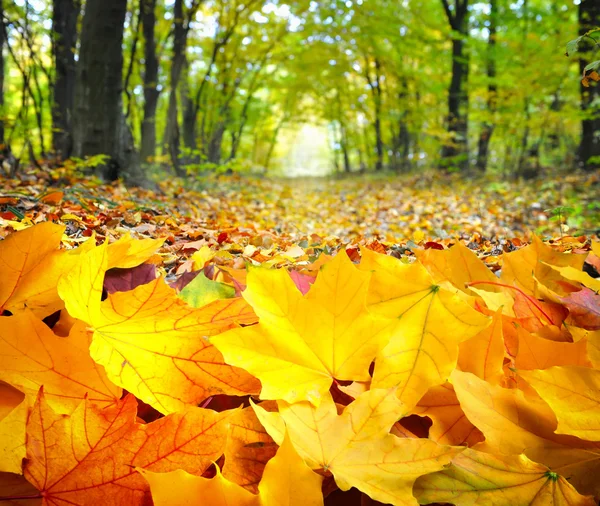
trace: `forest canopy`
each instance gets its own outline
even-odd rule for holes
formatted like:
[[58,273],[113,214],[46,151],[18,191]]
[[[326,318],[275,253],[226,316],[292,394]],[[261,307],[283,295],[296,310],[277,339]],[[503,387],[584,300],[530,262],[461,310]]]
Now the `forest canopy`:
[[39,159],[91,159],[106,180],[124,176],[135,182],[154,166],[167,165],[179,176],[218,168],[290,174],[392,170],[400,172],[428,167],[472,173],[489,171],[507,176],[535,177],[547,167],[595,169],[600,163],[600,87],[593,81],[599,74],[589,64],[597,59],[599,33],[580,37],[600,25],[600,4],[595,0],[399,0],[332,0],[325,2],[298,0],[4,0],[2,4],[2,61],[0,142],[12,161],[5,168]]

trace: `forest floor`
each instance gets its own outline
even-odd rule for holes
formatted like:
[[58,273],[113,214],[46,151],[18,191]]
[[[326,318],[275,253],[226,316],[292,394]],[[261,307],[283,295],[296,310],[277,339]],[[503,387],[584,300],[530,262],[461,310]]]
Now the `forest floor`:
[[107,237],[112,241],[130,232],[134,238],[165,237],[160,263],[170,278],[193,269],[192,254],[202,250],[219,264],[242,268],[246,263],[271,265],[310,264],[323,252],[330,253],[344,245],[350,253],[362,245],[396,256],[411,256],[416,249],[444,249],[459,241],[473,250],[494,270],[498,269],[501,254],[526,245],[536,233],[562,251],[577,249],[597,233],[600,220],[600,173],[563,175],[538,181],[500,181],[492,179],[462,180],[457,177],[437,174],[310,179],[278,179],[233,175],[212,176],[188,180],[183,187],[181,180],[163,177],[156,190],[128,189],[120,183],[104,184],[64,168],[45,171],[31,169],[12,180],[3,179],[0,188],[0,237],[48,219],[67,225],[64,245],[75,246],[94,234],[100,242]]

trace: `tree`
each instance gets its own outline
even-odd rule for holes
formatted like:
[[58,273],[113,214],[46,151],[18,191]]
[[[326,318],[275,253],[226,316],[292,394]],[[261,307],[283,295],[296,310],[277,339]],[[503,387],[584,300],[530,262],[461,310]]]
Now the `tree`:
[[144,160],[154,156],[156,151],[156,112],[160,93],[158,89],[159,67],[159,61],[157,55],[155,37],[156,13],[156,0],[141,0],[140,3],[142,26],[145,44],[144,47],[144,73],[143,77],[144,97],[144,110],[143,121],[141,131],[141,159]]
[[451,5],[450,0],[442,0],[442,4],[452,31],[452,65],[451,80],[448,92],[448,111],[447,120],[448,138],[442,149],[442,163],[446,166],[455,165],[462,169],[468,168],[468,93],[467,88],[469,68],[468,56],[465,50],[466,39],[468,35],[468,0],[455,0]]
[[74,154],[79,157],[98,155],[108,155],[108,160],[97,167],[97,173],[105,179],[112,180],[122,176],[135,183],[142,182],[132,135],[126,123],[122,107],[122,97],[123,85],[122,80],[123,60],[122,45],[127,4],[127,0],[87,0],[81,34],[81,43],[75,90],[73,124]]
[[4,22],[4,13],[3,0],[0,0],[0,145],[4,146],[5,142],[5,130],[4,121],[5,111],[4,107],[5,103],[4,98],[4,77],[5,73],[4,50],[6,39],[6,28]]
[[488,164],[489,145],[494,129],[493,116],[496,112],[497,96],[496,71],[496,41],[498,17],[498,9],[497,0],[490,0],[490,12],[488,30],[489,31],[486,57],[487,59],[486,66],[488,83],[487,88],[487,110],[488,118],[483,123],[479,138],[478,146],[477,161],[476,166],[479,171],[485,172]]
[[72,147],[72,132],[71,128],[76,72],[75,56],[77,43],[77,24],[81,7],[81,0],[53,0],[52,35],[52,44],[55,68],[55,79],[53,85],[52,125],[53,129],[52,144],[54,152],[67,159],[71,155]]
[[[582,131],[578,152],[579,164],[587,170],[593,170],[600,167],[600,107],[598,103],[600,99],[600,87],[597,82],[587,86],[582,82],[580,86],[581,100],[581,109],[584,115],[581,123]],[[582,0],[579,5],[578,15],[579,27],[579,35],[582,36],[591,30],[600,26],[600,3],[596,0]],[[579,61],[582,75],[588,62],[584,53],[591,53],[593,49],[597,49],[598,44],[588,37],[583,37],[580,42],[583,53]]]

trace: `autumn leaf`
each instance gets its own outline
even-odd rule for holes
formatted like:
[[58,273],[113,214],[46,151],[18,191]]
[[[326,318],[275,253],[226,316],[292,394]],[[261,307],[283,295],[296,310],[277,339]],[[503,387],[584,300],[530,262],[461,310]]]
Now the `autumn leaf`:
[[178,469],[201,473],[222,453],[225,445],[228,414],[194,407],[165,417],[146,425],[136,422],[137,401],[131,395],[114,405],[101,409],[87,401],[82,402],[71,415],[59,415],[51,409],[41,389],[27,422],[27,461],[24,474],[40,493],[44,505],[63,504],[79,505],[96,504],[113,504],[142,505],[147,492],[147,483],[136,471],[136,467],[156,472],[168,472]]
[[424,267],[430,272],[435,283],[441,283],[447,280],[460,290],[472,296],[472,293],[467,285],[471,281],[481,280],[493,282],[497,282],[499,280],[484,263],[479,259],[475,253],[458,241],[455,245],[448,249],[442,250],[437,250],[432,248],[424,250],[416,249],[415,254]]
[[44,317],[59,309],[62,304],[56,293],[56,285],[59,277],[63,271],[63,264],[66,253],[58,250],[65,227],[49,222],[45,222],[11,235],[0,243],[0,278],[2,282],[0,286],[0,312],[5,309],[13,310],[22,308],[26,301],[29,308],[35,310],[40,317]]
[[0,473],[16,473],[20,474],[22,471],[22,461],[25,456],[25,427],[29,406],[23,393],[7,383],[0,381]]
[[582,340],[575,343],[552,341],[531,333],[520,327],[516,329],[519,342],[519,350],[515,358],[514,365],[517,369],[522,370],[545,369],[552,366],[561,365],[571,365],[590,366],[592,365],[587,356],[588,341]]
[[189,405],[196,405],[209,396],[218,394],[243,395],[258,392],[260,387],[257,381],[244,371],[224,363],[221,355],[208,341],[207,337],[238,324],[255,322],[255,317],[248,305],[240,298],[218,301],[199,309],[191,308],[160,278],[127,292],[111,293],[105,301],[100,301],[103,274],[107,260],[107,250],[104,244],[84,255],[78,269],[60,281],[59,291],[70,314],[85,321],[94,329],[94,335],[90,350],[92,358],[104,367],[111,381],[124,388],[163,413],[170,413]]
[[465,372],[471,372],[491,384],[497,384],[503,376],[503,364],[505,353],[505,347],[503,333],[502,309],[500,307],[494,315],[490,326],[484,329],[473,337],[459,344],[459,352],[457,365],[459,369]]
[[199,308],[218,300],[231,298],[235,296],[235,288],[229,285],[211,280],[209,280],[201,271],[194,279],[182,289],[178,296],[192,307]]
[[569,322],[574,325],[582,327],[589,330],[600,330],[600,295],[588,288],[583,288],[582,290],[570,293],[568,296],[562,298],[561,301],[569,311]]
[[157,250],[161,247],[165,240],[164,238],[156,239],[133,239],[129,233],[124,235],[114,242],[109,244],[107,253],[108,257],[107,269],[118,268],[126,269],[131,268],[143,263],[154,255]]
[[570,266],[560,267],[549,265],[547,266],[560,273],[561,276],[571,281],[575,281],[596,292],[600,292],[600,280],[593,278],[585,272]]
[[221,351],[227,363],[244,368],[259,379],[262,384],[261,399],[282,399],[292,402],[307,400],[317,405],[330,388],[333,379],[364,381],[370,378],[368,371],[370,363],[388,340],[383,328],[390,324],[387,319],[375,317],[368,313],[365,304],[370,275],[356,269],[345,253],[340,253],[322,269],[315,283],[306,296],[302,296],[285,270],[252,269],[248,275],[248,285],[243,295],[259,317],[259,325],[229,331],[212,338],[211,342]]
[[523,455],[514,456],[492,455],[466,448],[462,453],[458,454],[447,469],[419,478],[414,486],[414,492],[420,504],[437,503],[451,503],[459,506],[477,504],[523,506],[562,505],[592,506],[596,504],[593,497],[580,495],[566,479],[549,470],[546,466],[533,462]]
[[452,445],[466,445],[471,446],[483,440],[483,435],[467,418],[462,409],[453,388],[448,382],[430,388],[412,411],[413,414],[430,417],[433,423],[429,431],[429,439],[441,444]]
[[240,486],[227,480],[220,472],[218,466],[216,476],[211,479],[191,475],[182,470],[162,474],[139,470],[150,484],[154,506],[185,506],[198,503],[213,506],[323,506],[323,499],[321,488],[322,477],[313,472],[303,461],[286,435],[275,456],[266,463],[262,480],[258,486],[258,495],[254,495]]
[[536,279],[548,284],[553,280],[560,278],[560,274],[553,270],[551,266],[563,267],[569,266],[581,271],[586,255],[567,254],[556,251],[546,244],[538,237],[534,235],[531,244],[513,252],[503,254],[503,264],[502,273],[500,278],[502,282],[511,286],[515,285],[521,287],[528,295],[535,295]]
[[394,390],[377,389],[368,391],[353,402],[339,415],[331,396],[324,397],[318,408],[306,401],[293,404],[278,400],[279,413],[269,413],[258,406],[252,405],[259,419],[275,442],[282,443],[286,429],[294,446],[311,468],[332,473],[339,488],[345,491],[355,487],[377,501],[398,505],[412,505],[417,503],[412,495],[412,486],[417,477],[442,469],[462,448],[443,446],[426,439],[409,439],[399,438],[389,433],[391,426],[405,413],[403,404],[397,399]]
[[[250,407],[238,411],[229,418],[229,427],[225,452],[225,463],[223,469],[223,477],[245,488],[253,493],[257,493],[259,484],[266,464],[275,454],[277,450],[277,446],[261,424],[252,408]],[[266,404],[270,402],[270,407],[276,408],[274,401],[266,401],[260,404],[262,408],[266,410]]]
[[598,421],[600,417],[600,371],[586,367],[564,366],[562,367],[552,367],[544,370],[520,371],[519,373],[538,393],[552,408],[558,420],[557,433],[573,435],[589,441],[600,441],[600,425]]
[[476,335],[490,324],[490,319],[472,308],[458,296],[434,284],[430,276],[420,264],[405,265],[396,259],[364,249],[360,269],[372,273],[367,301],[368,307],[375,314],[396,319],[389,330],[391,336],[390,341],[377,357],[372,384],[372,388],[384,388],[398,386],[398,397],[409,407],[414,406],[430,387],[444,383],[456,365],[459,343]]
[[600,496],[600,484],[595,477],[600,471],[600,443],[588,442],[572,436],[555,434],[557,420],[552,410],[542,399],[527,395],[521,390],[504,388],[490,384],[469,373],[454,371],[451,380],[462,408],[468,418],[486,437],[485,443],[479,445],[477,449],[496,454],[517,455],[523,453],[536,462],[546,465],[553,471],[565,477],[580,493]]
[[18,388],[30,397],[32,405],[40,386],[44,386],[47,401],[57,413],[71,413],[85,397],[89,402],[104,406],[117,402],[122,393],[121,389],[110,382],[103,368],[94,362],[89,355],[88,350],[91,338],[83,322],[76,322],[67,338],[59,337],[30,311],[26,311],[9,317],[0,318],[0,378]]

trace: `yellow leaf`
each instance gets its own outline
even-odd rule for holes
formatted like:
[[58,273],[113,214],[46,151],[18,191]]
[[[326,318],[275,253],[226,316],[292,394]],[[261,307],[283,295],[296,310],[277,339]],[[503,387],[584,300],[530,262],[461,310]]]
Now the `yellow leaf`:
[[590,366],[592,365],[587,356],[588,341],[582,340],[575,343],[552,341],[531,333],[521,327],[517,327],[517,333],[519,344],[519,350],[515,359],[515,367],[521,370],[542,369],[559,365],[571,365]]
[[502,310],[498,309],[493,317],[491,325],[480,332],[475,336],[466,341],[463,341],[459,346],[458,367],[465,372],[470,372],[487,381],[491,384],[497,384],[504,375],[503,368],[503,364],[505,353],[505,348],[502,327],[503,323],[502,318]]
[[108,245],[108,256],[107,269],[116,268],[132,268],[146,261],[161,247],[164,242],[165,238],[155,239],[133,239],[128,232],[115,242]]
[[415,484],[414,493],[421,504],[436,503],[451,503],[457,505],[496,505],[527,506],[566,505],[573,506],[592,506],[596,504],[593,497],[580,495],[566,479],[550,471],[547,467],[532,461],[523,455],[513,456],[492,455],[467,449],[455,457],[448,469],[419,478]]
[[372,388],[385,388],[397,386],[399,398],[411,409],[430,387],[444,383],[456,365],[459,343],[473,337],[489,325],[490,318],[476,311],[457,295],[435,285],[424,267],[419,264],[405,265],[395,258],[363,249],[360,269],[373,273],[369,287],[368,307],[374,314],[396,319],[389,330],[391,336],[388,344],[377,357],[372,384]]
[[26,399],[24,394],[9,384],[0,381],[0,473],[22,473],[22,462],[26,455],[25,438],[25,426],[30,405]]
[[107,246],[102,245],[83,255],[81,261],[71,273],[60,280],[59,291],[70,314],[88,323],[95,330],[90,352],[93,359],[104,367],[111,381],[131,392],[163,413],[171,413],[191,404],[196,405],[209,396],[218,394],[239,395],[257,393],[260,387],[258,381],[243,371],[224,363],[221,354],[207,341],[209,336],[241,323],[253,323],[255,317],[248,305],[240,298],[216,301],[200,309],[190,308],[161,277],[127,292],[116,292],[101,303],[102,282],[107,262]]
[[203,246],[190,257],[193,262],[193,270],[200,270],[204,268],[206,264],[215,256],[216,252],[209,247],[205,245]]
[[67,338],[59,337],[30,311],[26,311],[17,315],[0,318],[0,378],[18,388],[31,398],[32,405],[40,386],[44,386],[48,402],[57,413],[71,413],[85,397],[91,402],[103,406],[115,403],[122,396],[122,390],[109,381],[103,368],[97,365],[91,358],[88,351],[91,339],[84,322],[77,322],[71,330]]
[[322,477],[313,472],[304,462],[296,452],[287,435],[286,435],[276,455],[266,464],[263,477],[258,487],[259,494],[255,495],[238,485],[224,478],[218,467],[216,476],[210,479],[192,475],[180,470],[167,473],[155,473],[144,470],[139,470],[150,485],[153,501],[156,506],[187,506],[195,504],[210,506],[323,506],[323,499],[321,488]]
[[509,285],[517,285],[531,295],[535,295],[536,282],[534,277],[546,285],[551,281],[560,277],[548,264],[559,267],[570,266],[578,270],[582,269],[585,259],[585,255],[568,254],[557,252],[534,235],[530,245],[513,252],[503,254],[503,264],[501,278],[502,282]]
[[483,440],[483,434],[468,420],[461,407],[453,388],[449,383],[431,387],[411,413],[431,418],[433,423],[429,431],[429,438],[439,444],[458,445],[466,445],[471,446]]
[[417,477],[442,469],[462,448],[443,446],[426,439],[409,439],[399,438],[389,433],[391,427],[404,413],[404,407],[392,390],[369,390],[353,402],[339,415],[331,396],[324,397],[318,408],[307,402],[290,403],[278,401],[279,413],[268,413],[259,406],[252,404],[259,419],[276,442],[282,442],[286,430],[297,451],[311,468],[331,472],[339,488],[345,491],[355,487],[377,501],[399,505],[416,504],[412,494],[412,486]]
[[557,433],[573,435],[589,441],[600,441],[600,371],[584,367],[570,366],[561,366],[543,370],[523,371],[518,372],[538,393],[550,406],[556,415],[558,422]]
[[570,266],[560,267],[549,265],[547,266],[560,273],[561,276],[569,280],[578,282],[591,289],[597,292],[600,292],[600,280],[593,278],[585,272],[579,269]]
[[22,308],[25,302],[32,309],[39,309],[39,316],[44,318],[58,309],[62,306],[56,292],[56,285],[58,278],[62,272],[61,261],[65,253],[58,250],[65,227],[48,222],[44,222],[22,231],[12,234],[0,243],[0,310],[5,309],[13,310]]
[[285,270],[251,269],[247,279],[248,285],[243,295],[259,317],[259,325],[229,331],[212,338],[211,342],[221,351],[227,363],[243,368],[261,380],[262,386],[261,399],[284,399],[290,402],[308,400],[317,405],[330,388],[333,379],[363,381],[370,379],[368,369],[373,359],[388,340],[383,329],[390,323],[386,319],[373,316],[367,312],[365,303],[370,275],[357,270],[345,253],[340,253],[320,271],[315,283],[305,297],[301,294]]
[[[475,253],[458,241],[454,246],[445,250],[437,250],[432,248],[427,250],[422,250],[416,249],[415,254],[419,260],[427,269],[431,274],[436,283],[441,283],[445,281],[449,281],[458,289],[468,294],[473,294],[465,284],[475,281],[479,281],[498,282],[498,279],[484,263],[479,259]],[[490,291],[496,291],[494,285],[489,286]]]

